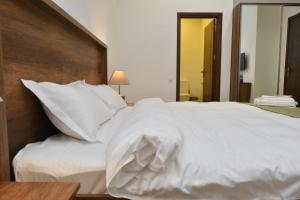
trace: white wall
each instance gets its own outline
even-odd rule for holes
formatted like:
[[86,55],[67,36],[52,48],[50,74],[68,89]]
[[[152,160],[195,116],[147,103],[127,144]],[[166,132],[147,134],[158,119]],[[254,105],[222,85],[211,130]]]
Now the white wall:
[[114,31],[115,34],[113,39],[112,48],[113,59],[111,61],[110,71],[115,68],[120,68],[128,70],[129,77],[131,85],[123,87],[124,94],[126,94],[129,100],[137,101],[142,98],[149,97],[160,97],[167,101],[175,101],[176,97],[176,59],[177,37],[177,12],[223,12],[222,59],[221,84],[221,100],[229,100],[231,49],[232,15],[233,0],[135,0],[118,0],[116,10],[116,23]]
[[113,13],[116,1],[117,0],[87,0],[89,1],[83,0],[52,0],[57,4],[69,14],[73,17],[86,28],[99,38],[101,40],[108,45],[110,40],[112,27],[114,24],[114,17]]
[[299,13],[300,13],[300,7],[292,6],[286,6],[284,7],[283,8],[282,27],[281,47],[281,51],[280,70],[279,91],[279,95],[280,93],[282,95],[284,92],[284,87],[285,69],[286,54],[287,40],[288,21],[288,18]]
[[253,91],[255,82],[256,50],[256,45],[257,23],[257,12],[258,6],[256,5],[244,5],[246,6],[242,6],[241,23],[241,39],[240,52],[242,53],[246,53],[247,59],[247,69],[242,72],[243,76],[244,82],[252,83],[251,102],[253,99]]
[[96,36],[108,46],[108,66],[111,66],[110,61],[112,60],[111,43],[113,36],[113,28],[115,24],[115,15],[114,13],[116,5],[116,0],[57,0],[52,0],[57,4],[75,19]]
[[177,12],[223,12],[223,29],[221,87],[221,100],[229,100],[230,74],[231,32],[232,26],[231,22],[233,0],[135,0],[52,0],[55,2],[84,26],[108,45],[108,77],[114,69],[127,69],[131,85],[122,87],[123,94],[127,96],[129,100],[137,101],[142,98],[149,97],[160,97],[168,101],[175,101],[176,95],[176,46]]
[[280,46],[281,24],[281,13],[282,7],[277,5],[270,5],[266,6],[258,6],[257,29],[256,54],[256,65],[255,74],[254,97],[259,97],[263,95],[277,95],[278,91],[278,78],[279,66]]

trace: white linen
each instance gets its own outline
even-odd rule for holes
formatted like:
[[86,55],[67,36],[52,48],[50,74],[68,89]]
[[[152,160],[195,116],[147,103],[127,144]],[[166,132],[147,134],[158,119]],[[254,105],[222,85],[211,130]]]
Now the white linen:
[[51,136],[43,142],[34,143],[28,145],[20,151],[18,153],[15,157],[13,162],[16,180],[18,181],[51,182],[55,181],[68,182],[80,182],[79,194],[102,194],[106,193],[106,165],[105,154],[107,143],[113,135],[114,132],[130,112],[132,108],[128,107],[119,111],[113,118],[102,126],[97,135],[103,143],[91,143],[74,139],[70,137],[62,135]]
[[100,126],[101,125],[112,117],[114,113],[112,113],[99,97],[84,87],[81,82],[76,82],[77,84],[60,85],[58,84],[46,82],[39,83],[31,81],[22,80],[23,84],[37,96],[42,103],[47,115],[53,124],[63,133],[72,137],[88,141],[95,141],[96,134]]
[[296,107],[298,104],[292,96],[264,96],[266,95],[254,99],[254,104],[259,105],[271,106],[288,107]]
[[[132,199],[182,199],[215,200],[295,200],[300,198],[300,119],[293,118],[264,111],[254,107],[236,103],[170,103],[168,105],[176,115],[168,114],[166,118],[160,116],[169,111],[160,103],[160,109],[155,109],[155,104],[150,108],[139,108],[137,113],[133,110],[122,130],[113,137],[107,152],[107,186],[110,193],[117,197],[126,197]],[[151,135],[157,136],[161,148],[167,147],[175,137],[178,144],[179,152],[169,148],[169,151],[157,153],[156,140],[152,148],[148,147],[146,141],[142,143],[135,138],[135,134],[145,139]],[[164,163],[164,168],[152,168],[151,164],[157,157],[170,155],[171,150],[178,152]],[[177,126],[172,123],[163,124],[171,121],[175,115]],[[143,143],[149,150],[145,152],[145,148],[135,148]],[[155,111],[147,116],[148,109]],[[180,141],[180,132],[183,137]],[[154,112],[158,116],[154,118]]]
[[[151,180],[149,178],[161,173],[165,174],[165,170],[169,167],[169,162],[173,160],[181,145],[182,141],[182,136],[176,120],[171,111],[160,99],[146,99],[137,103],[132,110],[127,119],[125,119],[117,133],[112,139],[108,147],[107,154],[107,188],[110,194],[119,196],[119,191],[125,194],[128,190],[135,193],[140,193],[140,190],[135,190],[141,187],[151,184]],[[162,186],[165,183],[161,182]]]
[[122,126],[123,121],[127,119],[131,112],[132,109],[133,108],[128,106],[128,107],[122,109],[117,112],[110,120],[103,124],[99,130],[98,130],[96,138],[97,140],[103,142],[104,144],[108,144],[110,141],[113,136],[114,138],[115,133],[119,131],[120,129],[121,124]]
[[118,112],[119,110],[126,107],[127,105],[124,99],[115,91],[110,87],[107,85],[92,85],[85,83],[83,84],[98,96],[112,109],[114,113]]
[[80,187],[79,194],[103,194],[106,192],[105,159],[105,153],[106,145],[99,143],[90,143],[74,139],[64,135],[55,135],[42,142],[35,143],[28,145],[19,152],[14,159],[13,164],[15,173],[16,181],[35,182],[53,182],[57,181],[64,182],[80,182]]

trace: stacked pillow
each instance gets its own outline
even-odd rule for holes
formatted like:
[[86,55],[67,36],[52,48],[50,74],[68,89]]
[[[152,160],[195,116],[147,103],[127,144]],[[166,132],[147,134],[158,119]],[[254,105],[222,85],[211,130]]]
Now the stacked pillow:
[[22,80],[23,84],[36,95],[41,102],[46,113],[51,122],[63,133],[67,135],[81,140],[85,140],[91,142],[96,141],[96,135],[100,127],[106,122],[111,119],[113,115],[126,106],[126,102],[112,89],[108,86],[104,85],[93,86],[88,84],[83,81],[78,81],[67,85],[63,85],[47,82],[38,83],[30,80]]
[[121,109],[127,106],[127,104],[121,96],[115,91],[110,87],[106,85],[91,85],[84,82],[84,85],[91,91],[104,101],[108,107],[109,107],[113,110],[114,114],[118,112]]

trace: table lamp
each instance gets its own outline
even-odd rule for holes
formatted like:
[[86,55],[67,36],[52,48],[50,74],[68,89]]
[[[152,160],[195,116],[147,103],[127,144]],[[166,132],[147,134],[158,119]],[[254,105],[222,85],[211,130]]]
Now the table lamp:
[[108,83],[108,84],[113,85],[118,85],[119,94],[121,93],[120,88],[121,85],[129,85],[128,77],[126,71],[120,70],[115,70],[112,74],[110,79]]

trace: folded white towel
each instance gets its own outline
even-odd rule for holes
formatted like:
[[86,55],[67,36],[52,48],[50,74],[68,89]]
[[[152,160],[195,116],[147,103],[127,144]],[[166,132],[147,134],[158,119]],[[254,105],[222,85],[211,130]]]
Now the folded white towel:
[[281,103],[281,101],[288,102],[295,102],[295,100],[291,97],[293,96],[263,96],[259,98],[262,100],[276,102],[280,101]]
[[264,95],[260,98],[276,98],[274,99],[281,98],[285,99],[288,98],[292,98],[292,96],[290,95],[286,95],[272,96]]
[[255,98],[254,103],[254,104],[259,105],[275,106],[284,107],[295,107],[299,104],[290,96],[261,96],[263,97]]
[[265,102],[273,102],[271,103],[281,102],[292,103],[296,101],[293,99],[266,99],[260,98],[257,100]]

